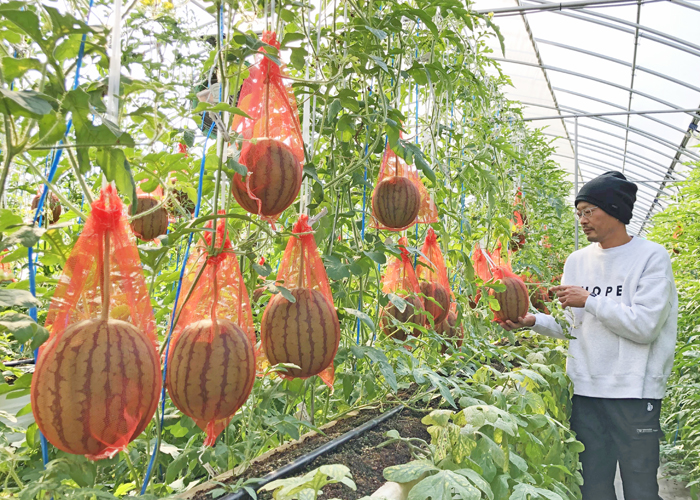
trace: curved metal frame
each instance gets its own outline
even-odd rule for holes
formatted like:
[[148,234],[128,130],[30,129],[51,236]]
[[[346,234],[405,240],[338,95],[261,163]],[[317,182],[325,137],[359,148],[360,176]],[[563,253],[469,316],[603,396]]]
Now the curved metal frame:
[[[621,154],[616,151],[620,151],[624,152],[624,149],[612,144],[587,136],[579,134],[579,143],[582,139],[590,144],[599,146],[606,150],[607,150],[614,154]],[[639,158],[642,160],[635,159],[631,160],[628,157],[628,161],[632,161],[636,162],[633,164],[644,165],[653,169],[656,175],[661,171],[656,169],[651,165],[642,162],[641,160],[651,163],[660,167],[663,169],[667,169],[668,167],[659,163],[632,152],[628,151],[625,153]],[[544,135],[558,138],[562,138],[561,136],[550,133],[543,133]],[[680,176],[685,179],[685,175],[679,172],[675,172],[674,175]],[[677,180],[683,180],[682,178]]]
[[[547,65],[541,65],[529,62],[497,57],[490,58],[499,62],[510,63],[540,68],[547,70],[554,71],[589,80],[614,87],[624,91],[633,93],[651,100],[675,110],[680,111],[684,110],[685,108],[666,101],[655,96],[607,80],[580,73],[563,68]],[[692,113],[686,112],[688,114],[692,116]]]

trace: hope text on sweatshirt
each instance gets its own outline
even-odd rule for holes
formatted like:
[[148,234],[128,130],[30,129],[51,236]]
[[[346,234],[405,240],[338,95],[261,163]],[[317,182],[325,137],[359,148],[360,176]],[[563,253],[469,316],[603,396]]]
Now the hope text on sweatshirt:
[[[667,380],[672,369],[676,339],[678,299],[669,256],[662,246],[634,236],[631,241],[621,246],[605,249],[594,243],[571,254],[565,263],[562,285],[579,285],[598,295],[588,297],[584,308],[572,308],[570,333],[575,339],[570,340],[567,372],[574,385],[574,393],[583,396],[606,398],[639,398],[660,399],[664,396]],[[537,314],[533,330],[542,334],[560,338],[564,337],[561,327],[550,315]]]

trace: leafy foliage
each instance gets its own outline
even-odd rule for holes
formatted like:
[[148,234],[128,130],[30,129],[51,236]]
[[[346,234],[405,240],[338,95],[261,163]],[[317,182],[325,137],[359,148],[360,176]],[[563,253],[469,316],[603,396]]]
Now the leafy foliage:
[[695,168],[682,188],[675,202],[662,212],[654,216],[649,238],[665,246],[670,253],[679,299],[678,330],[677,346],[672,373],[668,383],[668,391],[663,408],[663,425],[667,439],[667,456],[682,466],[681,477],[686,474],[694,499],[700,494],[700,390],[700,376],[696,368],[700,350],[700,339],[697,326],[700,321],[700,311],[698,299],[700,295],[698,256],[699,250],[700,226],[695,215],[700,207],[700,176],[695,163]]

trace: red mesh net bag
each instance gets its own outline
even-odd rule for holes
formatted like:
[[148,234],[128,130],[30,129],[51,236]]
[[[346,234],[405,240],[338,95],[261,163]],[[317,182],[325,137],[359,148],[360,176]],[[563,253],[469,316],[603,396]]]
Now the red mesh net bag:
[[399,231],[406,229],[417,223],[431,224],[438,221],[437,207],[418,175],[415,165],[409,165],[392,150],[387,142],[378,179],[372,197],[372,227],[380,229]]
[[432,316],[436,325],[440,323],[446,319],[451,301],[453,297],[443,256],[438,243],[436,234],[431,226],[428,231],[421,252],[416,272],[421,290],[425,297],[425,308]]
[[333,361],[340,342],[340,328],[326,271],[319,254],[307,215],[301,215],[294,226],[277,275],[277,285],[285,288],[293,298],[294,303],[281,293],[274,296],[267,305],[261,323],[261,341],[264,352],[270,364],[291,363],[299,368],[289,367],[283,375],[288,378],[306,378],[318,374],[329,387],[333,387],[334,375]]
[[255,379],[255,347],[256,339],[250,300],[232,245],[226,233],[226,223],[219,220],[216,225],[216,243],[212,252],[213,221],[207,222],[203,240],[187,265],[189,270],[182,284],[186,299],[179,311],[168,352],[168,365],[166,385],[172,400],[181,411],[192,418],[207,435],[204,445],[214,445],[217,437],[249,396]]
[[[240,205],[249,212],[259,215],[273,223],[282,211],[294,201],[300,189],[303,175],[304,149],[296,102],[293,92],[283,81],[286,76],[282,67],[261,54],[258,61],[249,68],[249,76],[243,83],[237,106],[251,118],[235,115],[231,128],[240,134],[244,141],[238,161],[249,169],[245,179],[237,172],[232,181],[232,193]],[[279,49],[280,45],[274,32],[264,31],[262,41]]]
[[[402,312],[396,305],[390,302],[382,311],[380,318],[380,326],[385,335],[403,341],[407,339],[406,331],[394,325],[392,319],[400,323],[408,322],[421,325],[425,322],[424,307],[425,302],[421,294],[421,288],[417,279],[410,254],[405,248],[408,244],[406,237],[402,237],[399,241],[401,254],[400,258],[393,258],[388,265],[382,278],[382,292],[389,294],[394,294],[402,298],[407,302],[405,308]],[[419,329],[414,328],[411,334],[417,337],[422,333]]]
[[95,202],[81,234],[67,261],[51,302],[45,325],[51,334],[41,349],[31,388],[32,409],[39,428],[53,445],[66,452],[85,455],[92,459],[110,457],[122,449],[145,429],[155,411],[161,386],[161,371],[157,354],[154,316],[134,239],[128,227],[124,207],[113,186],[107,185]]
[[398,242],[400,246],[401,258],[393,258],[388,265],[382,278],[382,291],[386,293],[394,293],[398,295],[415,294],[420,294],[420,289],[419,282],[414,270],[411,257],[406,247],[408,242],[406,237],[401,237]]

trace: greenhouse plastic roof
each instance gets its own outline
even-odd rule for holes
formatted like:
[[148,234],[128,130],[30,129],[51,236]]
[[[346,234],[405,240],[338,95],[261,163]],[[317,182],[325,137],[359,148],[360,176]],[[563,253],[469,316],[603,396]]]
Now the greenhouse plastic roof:
[[[670,201],[662,196],[677,193],[677,183],[687,177],[690,168],[683,163],[700,160],[698,124],[700,116],[700,0],[637,1],[619,0],[586,0],[559,4],[543,0],[481,0],[471,5],[479,12],[491,12],[505,39],[505,56],[496,39],[492,40],[493,56],[512,80],[513,87],[506,89],[506,97],[522,102],[524,116],[534,127],[546,127],[545,132],[554,140],[555,158],[570,174],[574,183],[576,139],[576,121],[578,125],[579,185],[608,170],[621,171],[640,186],[629,232],[642,235],[649,226],[649,216],[665,207]],[[602,113],[607,116],[575,116]],[[649,111],[655,114],[627,114]]]

